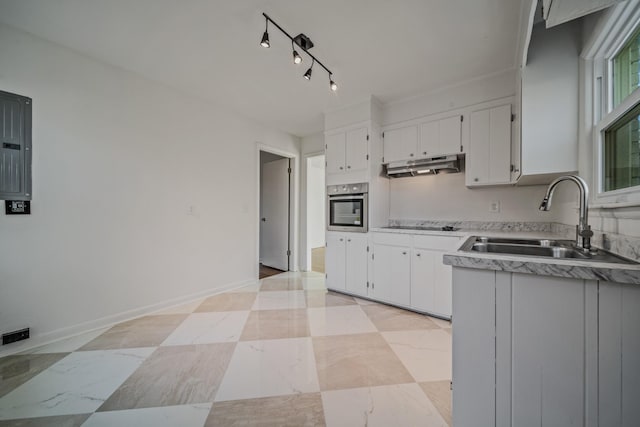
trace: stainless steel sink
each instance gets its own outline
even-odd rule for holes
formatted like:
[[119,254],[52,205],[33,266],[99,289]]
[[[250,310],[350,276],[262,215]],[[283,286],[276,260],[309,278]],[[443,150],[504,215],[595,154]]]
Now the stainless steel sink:
[[470,252],[539,257],[563,259],[571,259],[600,262],[630,264],[637,264],[636,262],[623,258],[603,250],[594,250],[586,252],[575,247],[575,242],[567,240],[525,239],[495,238],[480,236],[473,236],[467,240],[461,248],[462,251]]

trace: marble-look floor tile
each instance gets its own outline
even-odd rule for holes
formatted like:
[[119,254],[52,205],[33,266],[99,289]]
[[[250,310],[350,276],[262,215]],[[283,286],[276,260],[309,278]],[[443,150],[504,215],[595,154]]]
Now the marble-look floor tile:
[[360,305],[380,305],[380,304],[374,301],[369,300],[361,298],[355,297],[354,296],[354,300]]
[[320,386],[323,391],[330,390],[414,382],[414,380],[384,339],[378,332],[369,334],[345,335],[318,337],[313,337],[313,343]]
[[382,334],[393,350],[415,379],[419,382],[445,380],[451,380],[452,350],[452,337],[443,329],[433,330],[383,332]]
[[66,356],[69,353],[58,353],[56,354],[14,355],[0,358],[0,398],[19,386],[37,375]]
[[359,305],[351,305],[349,306],[343,306],[320,308],[309,308],[308,311],[309,322],[312,336],[340,335],[378,332],[374,325],[364,313]]
[[209,413],[212,403],[197,404],[135,409],[118,411],[100,412],[94,413],[82,427],[111,427],[115,426],[148,427],[202,427]]
[[438,411],[446,423],[450,426],[452,425],[451,410],[451,386],[450,381],[437,381],[435,382],[424,382],[419,384],[429,399]]
[[164,346],[169,346],[195,344],[203,344],[221,342],[234,342],[239,340],[241,334],[249,313],[248,311],[234,311],[230,312],[218,312],[196,313],[192,314],[176,328],[162,344]]
[[341,306],[348,305],[357,305],[357,303],[353,297],[325,290],[306,291],[307,303],[307,307],[313,308],[320,307]]
[[238,342],[234,353],[215,400],[222,401],[314,392],[319,391],[313,348],[310,338],[292,338],[290,339]]
[[275,339],[305,337],[310,336],[310,332],[308,322],[306,309],[294,309],[290,310],[260,310],[251,312],[243,330],[240,340],[245,341]]
[[81,334],[68,338],[44,345],[30,351],[30,353],[36,354],[51,353],[69,353],[77,350],[100,335],[108,330],[110,328],[101,328],[99,329]]
[[30,418],[7,420],[0,420],[0,427],[49,427],[53,426],[58,427],[81,427],[91,414],[76,414],[74,415],[66,415],[46,417]]
[[306,308],[306,300],[304,291],[271,291],[269,292],[261,292],[258,294],[252,309],[257,310],[291,309]]
[[253,283],[236,288],[230,291],[230,292],[237,293],[244,293],[248,292],[255,293],[259,291],[261,286],[261,282],[257,281]]
[[315,277],[303,278],[302,285],[305,290],[326,290],[325,278],[323,274],[321,277]]
[[0,419],[26,418],[73,414],[90,413],[99,407],[144,361],[153,352],[152,348],[77,352],[69,355],[0,399]]
[[190,314],[194,312],[196,308],[200,306],[205,299],[201,298],[196,300],[186,303],[167,308],[159,311],[153,314]]
[[151,315],[118,324],[114,326],[102,334],[79,349],[81,351],[85,351],[109,349],[153,347],[160,345],[176,328],[176,327],[186,319],[187,314],[174,314],[172,315]]
[[437,325],[442,328],[451,328],[451,322],[450,320],[446,320],[434,317],[429,317],[429,319]]
[[381,332],[382,331],[410,330],[427,329],[440,329],[428,316],[388,306],[377,304],[373,305],[362,306],[362,309]]
[[290,427],[307,426],[324,426],[325,422],[322,402],[320,393],[307,393],[282,396],[220,402],[215,402],[204,427],[256,426]]
[[261,292],[268,291],[288,291],[303,290],[302,279],[298,278],[279,278],[274,277],[263,279],[260,289]]
[[250,310],[254,303],[257,294],[253,292],[230,292],[228,293],[218,294],[205,299],[199,307],[194,312],[236,311],[243,311]]
[[323,392],[322,397],[327,425],[334,426],[367,426],[371,427],[404,426],[446,427],[445,422],[417,384],[411,383],[365,388],[361,388]]
[[159,347],[109,398],[98,410],[106,411],[212,402],[217,391],[234,349],[235,343],[217,343],[212,344]]

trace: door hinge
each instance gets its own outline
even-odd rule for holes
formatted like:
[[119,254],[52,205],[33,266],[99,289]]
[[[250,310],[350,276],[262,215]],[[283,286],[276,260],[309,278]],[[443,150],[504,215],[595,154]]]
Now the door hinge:
[[328,145],[326,143],[325,145],[325,149],[328,149]]
[[369,288],[369,283],[367,280],[366,285],[366,287]]
[[453,384],[451,380],[450,383],[450,390],[453,390]]
[[374,258],[375,254],[373,252],[372,254],[372,260],[374,260]]
[[385,134],[385,132],[382,132],[382,137],[384,140]]
[[328,278],[328,273],[326,273],[325,276],[325,278]]
[[369,160],[369,156],[368,153],[366,156],[366,160]]
[[371,286],[371,288],[374,289],[375,287],[374,283],[372,281]]
[[369,141],[369,136],[367,133],[366,140]]
[[366,251],[369,252],[369,246],[367,246]]
[[384,163],[384,155],[382,158],[382,163]]
[[514,122],[516,117],[516,116],[515,114],[511,114],[511,122]]
[[325,160],[325,167],[329,166],[328,165],[328,164]]
[[460,152],[463,152],[463,147],[461,144],[460,148]]
[[464,121],[464,117],[462,114],[460,117],[460,121],[463,122]]
[[515,166],[516,165],[512,164],[510,166],[510,172],[514,172]]
[[287,250],[286,255],[289,256],[291,255],[291,250]]
[[290,175],[292,171],[293,170],[289,167],[287,171]]

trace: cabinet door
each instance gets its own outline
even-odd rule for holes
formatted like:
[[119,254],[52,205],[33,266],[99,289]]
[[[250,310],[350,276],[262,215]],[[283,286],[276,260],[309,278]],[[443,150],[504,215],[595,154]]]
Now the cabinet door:
[[375,244],[374,249],[373,274],[373,293],[375,298],[391,303],[406,306],[410,305],[410,247],[395,246],[380,244]]
[[367,278],[368,261],[367,250],[368,240],[366,236],[353,236],[347,235],[346,240],[346,290],[351,293],[364,296],[367,295]]
[[330,289],[342,290],[346,289],[345,283],[346,273],[346,242],[343,234],[328,233],[326,238],[327,242],[325,253],[326,287]]
[[583,425],[585,381],[585,282],[580,280],[523,274],[512,274],[512,328],[511,332],[512,372],[512,425],[517,426],[562,426]]
[[434,290],[433,303],[432,312],[439,315],[450,318],[452,313],[452,267],[448,265],[443,264],[442,260],[443,258],[444,252],[432,251],[431,254],[434,267],[433,284]]
[[599,321],[598,342],[599,365],[598,404],[599,426],[636,426],[640,417],[640,348],[640,333],[638,329],[640,322],[640,289],[637,285],[600,282],[599,291],[598,317]]
[[384,159],[385,163],[400,160],[412,159],[416,157],[418,147],[417,126],[410,126],[408,127],[389,130],[384,132]]
[[414,249],[411,262],[411,307],[421,311],[432,312],[434,308],[433,304],[434,300],[434,289],[435,285],[434,278],[434,257],[430,251],[421,249]]
[[325,145],[326,167],[326,173],[329,174],[341,173],[345,171],[346,134],[344,132],[330,135],[326,135]]
[[439,149],[439,121],[434,121],[432,122],[424,123],[421,125],[420,140],[420,157],[424,157],[437,156]]
[[461,144],[461,117],[460,115],[448,118],[439,121],[439,155],[450,154],[456,154],[461,152],[460,148]]
[[472,112],[470,116],[470,138],[467,161],[466,183],[468,186],[494,184],[505,184],[510,182],[511,170],[511,104]]
[[366,170],[368,165],[368,128],[360,128],[346,132],[346,153],[345,170],[350,172]]

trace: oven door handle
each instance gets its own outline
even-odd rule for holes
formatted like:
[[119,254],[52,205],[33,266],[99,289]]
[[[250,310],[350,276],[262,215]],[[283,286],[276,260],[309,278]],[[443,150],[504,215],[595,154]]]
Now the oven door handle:
[[329,196],[329,200],[331,201],[338,200],[364,200],[364,196],[363,194],[360,194],[356,195],[351,195],[333,196]]

